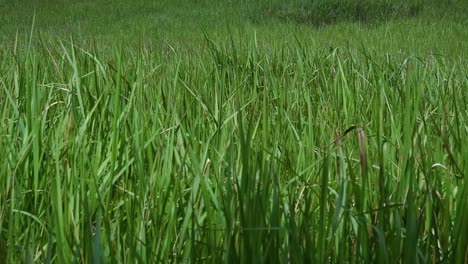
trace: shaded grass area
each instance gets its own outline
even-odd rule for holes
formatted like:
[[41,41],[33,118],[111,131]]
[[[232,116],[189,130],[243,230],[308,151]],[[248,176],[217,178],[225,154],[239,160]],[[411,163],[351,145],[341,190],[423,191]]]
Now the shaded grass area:
[[365,25],[380,24],[393,20],[399,20],[417,17],[423,12],[424,4],[422,1],[406,1],[402,2],[396,1],[370,1],[364,0],[360,1],[350,0],[335,0],[333,1],[305,1],[287,2],[283,1],[273,4],[267,3],[262,7],[264,14],[263,16],[253,15],[252,18],[255,22],[255,17],[267,20],[268,17],[275,17],[282,21],[286,21],[313,26],[318,27],[322,27],[333,24],[345,22],[360,23]]
[[441,262],[461,263],[467,259],[466,221],[468,194],[466,185],[468,166],[467,121],[468,63],[465,58],[449,58],[434,55],[400,58],[392,54],[344,48],[318,49],[298,40],[289,46],[262,48],[255,38],[218,43],[206,39],[206,49],[199,52],[154,52],[116,47],[104,56],[98,50],[84,49],[67,41],[60,45],[49,43],[29,49],[11,48],[12,56],[3,56],[0,65],[1,136],[0,197],[0,257],[14,263],[21,260],[45,262],[95,262],[103,259],[115,262],[138,260],[143,263],[192,262],[307,262],[347,260],[361,262]]

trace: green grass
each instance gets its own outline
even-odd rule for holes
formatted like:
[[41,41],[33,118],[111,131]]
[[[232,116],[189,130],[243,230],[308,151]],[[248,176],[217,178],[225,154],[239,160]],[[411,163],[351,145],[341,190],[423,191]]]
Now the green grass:
[[[8,11],[0,29],[5,33],[0,43],[0,258],[9,263],[95,263],[240,262],[255,263],[348,262],[411,263],[422,262],[465,263],[468,259],[468,191],[466,187],[468,167],[468,73],[466,19],[457,10],[465,8],[463,2],[449,2],[439,13],[432,3],[411,2],[389,5],[384,22],[376,19],[388,2],[363,3],[358,9],[342,9],[325,25],[316,24],[317,15],[326,17],[336,2],[248,3],[232,0],[227,7],[204,0],[179,5],[168,2],[38,1],[28,10],[24,1],[0,1],[0,8]],[[395,15],[416,5],[418,12]],[[265,17],[251,17],[259,10],[265,10]],[[73,21],[74,28],[69,32],[64,21]],[[153,19],[160,22],[144,24]]]
[[228,35],[236,32],[236,38],[250,38],[255,31],[260,45],[263,40],[268,47],[287,44],[297,36],[309,45],[333,47],[362,44],[371,49],[375,49],[381,52],[400,52],[406,56],[412,54],[423,56],[429,52],[450,56],[467,56],[468,20],[468,3],[462,0],[449,0],[442,3],[437,0],[396,0],[392,1],[380,0],[371,1],[335,0],[254,1],[236,0],[229,1],[193,0],[189,1],[175,0],[150,1],[146,0],[126,1],[86,0],[74,1],[64,0],[16,1],[0,0],[0,8],[2,12],[0,19],[0,46],[7,48],[12,47],[17,33],[23,38],[28,38],[34,20],[35,37],[67,39],[72,34],[81,46],[92,47],[97,43],[98,48],[111,51],[117,40],[125,41],[127,47],[134,49],[144,46],[156,49],[198,49],[205,46],[204,32],[220,43],[226,41]]

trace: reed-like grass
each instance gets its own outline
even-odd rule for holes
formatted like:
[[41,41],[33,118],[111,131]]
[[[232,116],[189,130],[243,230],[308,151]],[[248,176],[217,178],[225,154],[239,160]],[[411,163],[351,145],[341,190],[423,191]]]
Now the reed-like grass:
[[434,55],[401,58],[362,49],[315,49],[299,41],[280,47],[260,48],[254,38],[243,42],[214,42],[206,38],[207,48],[197,53],[178,51],[166,53],[113,47],[113,52],[104,56],[96,49],[84,49],[70,41],[47,43],[28,48],[10,47],[1,51],[0,68],[0,228],[0,258],[9,263],[24,261],[28,263],[93,263],[244,262],[251,263],[352,262],[405,263],[428,262],[464,263],[468,258],[467,236],[468,108],[468,64],[465,58],[446,58]]

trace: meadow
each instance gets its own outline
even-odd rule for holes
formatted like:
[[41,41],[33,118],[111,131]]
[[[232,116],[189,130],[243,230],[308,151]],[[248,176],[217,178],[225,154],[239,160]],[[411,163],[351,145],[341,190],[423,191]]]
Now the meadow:
[[468,36],[468,5],[466,1],[303,0],[285,1],[201,0],[181,1],[35,0],[0,1],[0,263],[240,263],[468,263]]

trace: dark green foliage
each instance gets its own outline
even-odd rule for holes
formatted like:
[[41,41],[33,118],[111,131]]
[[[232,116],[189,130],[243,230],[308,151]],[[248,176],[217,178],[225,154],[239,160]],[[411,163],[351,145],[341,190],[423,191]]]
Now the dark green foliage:
[[350,22],[354,22],[364,24],[379,24],[387,22],[390,20],[398,20],[416,17],[423,11],[424,5],[421,1],[400,1],[346,0],[327,0],[307,1],[306,0],[293,2],[285,1],[275,2],[261,6],[261,10],[256,10],[257,15],[252,13],[252,21],[268,20],[272,18],[276,18],[282,21],[290,22],[313,26],[317,26],[321,27],[337,23]]

